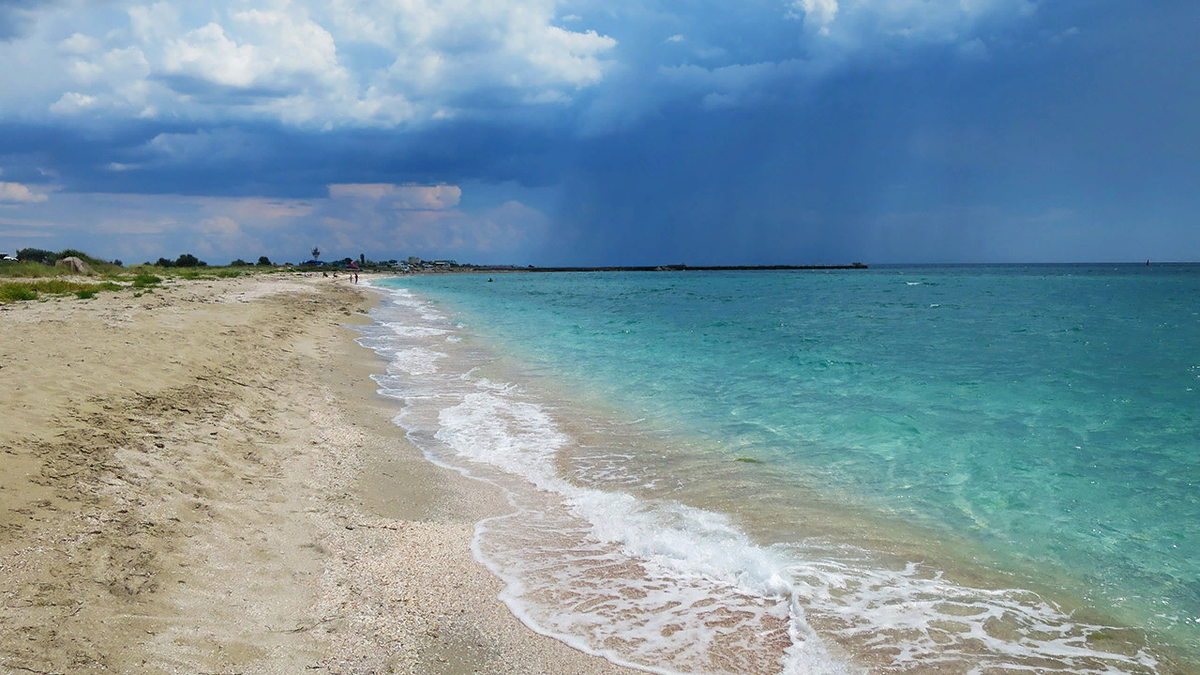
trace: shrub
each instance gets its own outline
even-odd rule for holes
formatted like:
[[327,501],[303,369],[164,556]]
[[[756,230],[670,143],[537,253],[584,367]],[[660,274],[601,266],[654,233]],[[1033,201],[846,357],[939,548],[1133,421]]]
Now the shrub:
[[44,293],[60,295],[73,293],[82,299],[94,297],[97,292],[104,290],[118,290],[122,287],[111,282],[96,284],[52,278],[44,278],[33,280],[0,284],[0,301],[7,302],[34,300],[38,299],[40,293]]
[[0,267],[0,275],[12,278],[35,278],[52,277],[66,270],[45,265],[35,261],[25,261],[27,262],[7,263]]
[[174,266],[174,262],[165,258],[161,257],[153,264],[159,267],[168,268]]
[[51,264],[57,260],[58,256],[53,252],[45,250],[33,248],[25,248],[17,251],[16,257],[20,260],[39,262],[46,262]]
[[9,282],[11,283],[0,284],[0,301],[7,302],[36,300],[39,295],[26,284]]
[[249,266],[249,263],[239,258],[240,259],[236,259],[229,263],[229,267],[240,267]]
[[162,279],[163,278],[150,274],[143,273],[136,276],[132,284],[133,287],[138,288],[147,288],[161,283]]
[[273,265],[267,256],[259,256],[257,263],[258,266],[268,266]]
[[70,257],[76,257],[82,260],[94,268],[102,266],[108,266],[110,263],[93,257],[81,251],[74,249],[65,249],[55,254],[55,260]]
[[191,254],[181,254],[174,264],[177,267],[199,267],[208,266],[205,262],[200,260],[195,256]]

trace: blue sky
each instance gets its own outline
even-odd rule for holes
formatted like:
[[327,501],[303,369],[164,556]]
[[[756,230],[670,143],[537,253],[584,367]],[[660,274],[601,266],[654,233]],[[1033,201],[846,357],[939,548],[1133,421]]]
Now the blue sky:
[[213,263],[245,259],[302,260],[315,245],[328,257],[451,257],[463,262],[533,264],[719,264],[1200,260],[1200,2],[1187,1],[1040,0],[583,0],[291,0],[167,2],[0,0],[0,250],[76,248],[132,263],[191,252]]

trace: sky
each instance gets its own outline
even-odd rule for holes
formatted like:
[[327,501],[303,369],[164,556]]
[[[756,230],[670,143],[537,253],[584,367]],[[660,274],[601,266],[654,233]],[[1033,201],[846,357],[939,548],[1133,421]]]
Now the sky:
[[74,248],[129,263],[193,253],[213,265],[242,260],[304,261],[316,246],[325,258],[453,258],[461,263],[534,265],[783,264],[1200,260],[1200,4],[1194,0],[330,0],[131,2],[123,0],[0,0],[0,251]]

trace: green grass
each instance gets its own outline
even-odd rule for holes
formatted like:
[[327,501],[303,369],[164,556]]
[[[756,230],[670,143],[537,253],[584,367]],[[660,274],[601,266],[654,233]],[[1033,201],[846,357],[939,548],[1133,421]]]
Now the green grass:
[[135,288],[145,288],[153,286],[162,282],[162,278],[152,274],[144,273],[140,273],[133,279],[132,286]]
[[10,302],[35,300],[43,293],[53,295],[65,295],[74,293],[81,298],[88,298],[93,297],[97,291],[110,291],[119,290],[123,287],[115,283],[105,282],[96,284],[52,278],[27,281],[0,283],[0,302]]
[[0,285],[0,302],[12,302],[34,300],[38,297],[37,293],[31,289],[26,284],[14,283],[5,283]]
[[[15,262],[5,261],[0,263],[0,278],[49,278],[74,275],[76,273],[68,266],[44,265],[39,262]],[[123,272],[123,268],[110,263],[90,258],[85,260],[97,274],[107,278],[114,276],[118,276]]]
[[133,287],[139,293],[149,293],[166,279],[205,280],[239,277],[243,275],[276,272],[275,267],[231,266],[184,268],[163,268],[151,265],[134,265],[124,267],[98,259],[73,249],[67,249],[58,253],[58,257],[74,256],[86,261],[103,281],[95,284],[64,280],[74,274],[69,268],[32,262],[0,262],[0,303],[34,300],[41,294],[58,295],[75,294],[82,299],[93,298],[97,292]]
[[43,265],[37,262],[0,262],[0,276],[12,278],[44,278],[60,276],[67,274],[66,268]]

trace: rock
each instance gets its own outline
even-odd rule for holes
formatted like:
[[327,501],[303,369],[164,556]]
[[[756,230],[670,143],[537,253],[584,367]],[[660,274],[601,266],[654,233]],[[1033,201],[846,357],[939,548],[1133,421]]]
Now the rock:
[[95,273],[87,263],[77,257],[72,256],[60,259],[56,262],[56,266],[69,266],[75,273],[87,275],[94,275]]

